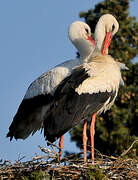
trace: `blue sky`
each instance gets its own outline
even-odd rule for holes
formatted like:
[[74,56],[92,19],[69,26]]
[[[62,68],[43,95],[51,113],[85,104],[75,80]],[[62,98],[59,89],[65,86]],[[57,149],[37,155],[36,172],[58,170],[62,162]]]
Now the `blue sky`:
[[[80,20],[84,21],[78,17],[79,11],[86,11],[94,6],[94,5],[101,0],[72,0],[68,1],[62,0],[58,1],[48,0],[40,0],[42,1],[34,0],[7,0],[3,1],[0,1],[0,119],[1,124],[0,129],[0,159],[8,159],[13,161],[24,155],[28,158],[30,158],[36,154],[34,153],[42,154],[37,146],[38,145],[45,146],[46,144],[42,134],[38,132],[32,137],[30,137],[24,141],[22,140],[15,141],[10,142],[9,139],[5,138],[8,128],[29,85],[32,81],[43,73],[57,64],[64,61],[75,58],[75,49],[70,42],[67,35],[68,27],[73,21]],[[65,139],[65,146],[64,150],[75,151],[80,152],[75,146],[75,143],[70,142],[69,134],[66,134]],[[136,0],[131,3],[130,11],[130,15],[135,15],[138,19],[138,13],[136,9],[138,6],[138,1]]]

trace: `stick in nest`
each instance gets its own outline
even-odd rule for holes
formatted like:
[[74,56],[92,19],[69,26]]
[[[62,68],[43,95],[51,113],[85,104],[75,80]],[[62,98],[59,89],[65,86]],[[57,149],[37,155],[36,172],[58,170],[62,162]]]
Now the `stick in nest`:
[[134,144],[138,142],[138,139],[137,139],[134,141],[133,142],[130,147],[126,150],[120,155],[121,157],[125,155],[133,148]]

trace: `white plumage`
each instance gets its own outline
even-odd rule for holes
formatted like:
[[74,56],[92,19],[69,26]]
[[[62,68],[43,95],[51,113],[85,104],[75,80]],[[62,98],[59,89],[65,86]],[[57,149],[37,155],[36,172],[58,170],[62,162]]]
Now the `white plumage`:
[[71,71],[72,71],[73,67],[81,65],[83,63],[83,59],[79,58],[78,59],[72,60],[67,61],[58,65],[54,68],[53,68],[47,72],[44,73],[31,84],[28,89],[25,95],[24,99],[29,99],[34,97],[35,96],[43,94],[49,94],[53,95],[58,84],[65,78],[70,75]]
[[111,92],[111,90],[116,91],[118,88],[121,77],[120,69],[119,67],[111,56],[107,56],[100,58],[100,56],[94,58],[91,63],[84,64],[83,66],[87,72],[90,77],[82,82],[84,83],[80,85],[79,86],[76,90],[76,91],[78,94],[87,93],[91,94],[93,93],[104,92],[106,91]]

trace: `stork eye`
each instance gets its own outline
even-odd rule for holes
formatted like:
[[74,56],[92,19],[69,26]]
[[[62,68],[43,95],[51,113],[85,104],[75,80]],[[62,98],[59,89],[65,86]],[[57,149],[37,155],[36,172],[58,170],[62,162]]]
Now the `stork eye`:
[[114,31],[115,27],[114,23],[112,26],[112,33]]
[[85,30],[88,35],[89,33],[89,31],[86,27]]

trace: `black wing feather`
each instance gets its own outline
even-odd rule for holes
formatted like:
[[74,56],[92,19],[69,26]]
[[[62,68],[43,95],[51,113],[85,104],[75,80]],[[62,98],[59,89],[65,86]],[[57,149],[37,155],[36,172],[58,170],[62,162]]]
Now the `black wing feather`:
[[[37,118],[38,114],[40,114],[43,106],[47,105],[52,102],[53,98],[50,94],[45,94],[47,95],[39,95],[29,99],[23,99],[23,100],[20,105],[16,114],[13,119],[13,121],[11,124],[9,128],[9,132],[8,132],[7,136],[8,138],[9,136],[11,141],[13,137],[16,139],[24,139],[28,137],[33,132],[32,130],[36,129],[38,126],[38,130],[41,126],[41,121],[38,121]],[[33,127],[35,128],[32,128]]]

